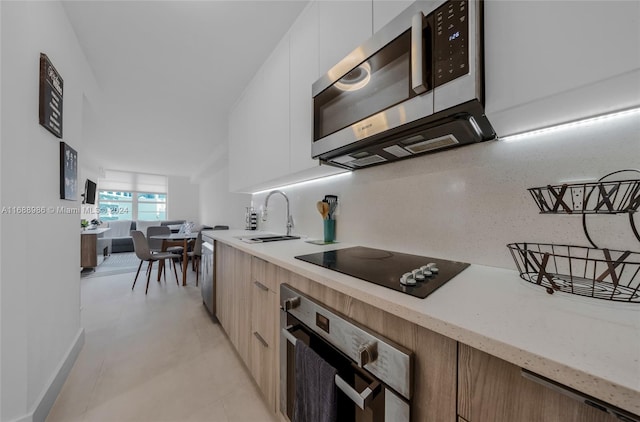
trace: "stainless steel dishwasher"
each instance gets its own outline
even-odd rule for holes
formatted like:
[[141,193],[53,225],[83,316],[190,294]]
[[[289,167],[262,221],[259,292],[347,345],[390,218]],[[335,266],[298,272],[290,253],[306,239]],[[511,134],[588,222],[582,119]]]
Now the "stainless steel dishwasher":
[[313,349],[316,353],[337,370],[335,378],[338,420],[342,422],[410,422],[410,403],[413,386],[413,363],[414,357],[412,352],[304,295],[284,283],[280,288],[281,322],[280,349],[280,411],[292,420],[296,388],[295,383],[295,344],[301,341]]
[[200,267],[200,278],[201,292],[203,303],[208,311],[213,316],[215,316],[215,246],[215,242],[213,239],[203,235],[202,252]]

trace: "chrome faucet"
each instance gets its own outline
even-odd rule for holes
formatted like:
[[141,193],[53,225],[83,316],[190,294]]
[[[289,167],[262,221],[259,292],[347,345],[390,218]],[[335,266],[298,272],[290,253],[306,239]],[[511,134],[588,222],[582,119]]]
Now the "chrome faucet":
[[291,232],[292,227],[294,226],[293,219],[290,213],[290,209],[289,200],[286,194],[279,190],[273,190],[266,196],[264,204],[264,209],[262,215],[262,220],[266,222],[268,217],[267,213],[268,205],[269,198],[274,194],[278,193],[282,195],[285,199],[286,203],[286,213],[287,217],[286,230],[286,235],[289,236]]

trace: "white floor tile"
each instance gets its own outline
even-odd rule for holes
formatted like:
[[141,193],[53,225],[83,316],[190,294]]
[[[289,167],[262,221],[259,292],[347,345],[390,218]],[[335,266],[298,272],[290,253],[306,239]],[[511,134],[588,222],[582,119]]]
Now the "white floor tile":
[[67,421],[89,422],[100,421],[164,421],[265,422],[278,421],[265,404],[259,392],[220,326],[212,321],[202,305],[199,287],[195,287],[195,274],[189,269],[187,286],[177,286],[173,275],[158,283],[153,272],[148,294],[144,296],[146,277],[141,274],[133,292],[131,287],[135,273],[120,274],[82,279],[82,320],[85,331],[85,344],[62,390],[47,419],[48,422]]

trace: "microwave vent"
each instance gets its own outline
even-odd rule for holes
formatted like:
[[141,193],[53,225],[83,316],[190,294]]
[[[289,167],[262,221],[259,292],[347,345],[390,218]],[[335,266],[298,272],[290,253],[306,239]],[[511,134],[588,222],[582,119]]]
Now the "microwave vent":
[[455,136],[451,134],[431,139],[411,145],[404,147],[415,154],[423,153],[432,150],[442,148],[449,146],[458,144],[459,142]]
[[348,166],[353,168],[356,167],[362,167],[382,162],[387,161],[387,159],[379,155],[372,155],[357,159],[353,159],[349,162],[344,162],[344,160],[336,161],[338,160],[330,160],[340,164]]
[[382,149],[384,150],[384,151],[397,157],[405,157],[410,155],[412,154],[405,149],[398,145],[393,145]]
[[351,157],[353,156],[346,154],[348,155],[343,155],[338,157],[332,158],[330,161],[334,163],[345,165],[349,165],[350,163],[354,161],[354,157]]
[[353,165],[360,167],[362,167],[382,162],[387,161],[387,159],[379,155],[373,155],[371,156],[370,156],[358,159],[352,162]]

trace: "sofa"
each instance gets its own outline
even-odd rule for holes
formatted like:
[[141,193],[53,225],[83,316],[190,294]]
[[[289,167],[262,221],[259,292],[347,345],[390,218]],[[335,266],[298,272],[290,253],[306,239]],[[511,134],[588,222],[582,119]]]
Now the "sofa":
[[[134,251],[133,240],[131,235],[131,231],[136,230],[141,230],[146,236],[146,230],[148,226],[178,226],[183,224],[186,220],[143,221],[121,220],[114,220],[103,223],[103,227],[107,227],[111,229],[104,233],[104,238],[111,238],[111,253],[132,252]],[[172,227],[172,231],[179,231],[174,227]]]

